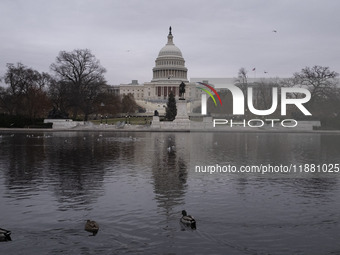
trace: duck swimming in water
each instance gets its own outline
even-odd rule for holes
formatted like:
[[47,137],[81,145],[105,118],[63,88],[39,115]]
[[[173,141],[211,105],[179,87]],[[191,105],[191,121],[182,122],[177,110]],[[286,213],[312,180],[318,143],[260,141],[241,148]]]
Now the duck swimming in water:
[[11,241],[11,236],[10,238],[11,233],[10,231],[0,228],[0,241]]
[[98,226],[97,222],[89,220],[88,219],[85,225],[85,230],[92,233],[94,234],[92,235],[96,235],[99,229],[99,224]]
[[187,212],[184,210],[182,210],[182,216],[180,220],[180,222],[187,226],[191,227],[192,229],[196,229],[196,222],[194,218],[190,215],[187,215]]

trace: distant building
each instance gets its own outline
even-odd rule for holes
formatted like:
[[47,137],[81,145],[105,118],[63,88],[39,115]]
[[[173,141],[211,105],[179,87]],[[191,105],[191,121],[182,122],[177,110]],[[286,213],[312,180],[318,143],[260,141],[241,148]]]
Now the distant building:
[[105,92],[106,93],[115,95],[119,96],[120,95],[120,91],[119,86],[106,85],[102,85],[101,88],[101,92]]

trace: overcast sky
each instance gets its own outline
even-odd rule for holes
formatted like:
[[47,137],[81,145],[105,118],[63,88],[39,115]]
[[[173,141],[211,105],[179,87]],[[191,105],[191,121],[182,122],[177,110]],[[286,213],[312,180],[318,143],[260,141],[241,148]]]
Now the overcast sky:
[[[169,26],[171,26],[175,45],[181,49],[188,71],[188,78],[203,77],[235,77],[240,67],[247,68],[249,77],[289,77],[306,66],[320,65],[329,66],[332,71],[340,72],[340,1],[334,0],[234,0],[110,0],[0,0],[0,76],[4,75],[7,63],[15,63],[20,62],[41,72],[50,72],[50,67],[61,50],[69,51],[88,48],[108,71],[105,75],[108,84],[115,85],[122,83],[129,83],[133,78],[141,82],[149,82],[152,78],[152,70],[160,49],[166,44]],[[256,74],[251,70],[256,67]]]

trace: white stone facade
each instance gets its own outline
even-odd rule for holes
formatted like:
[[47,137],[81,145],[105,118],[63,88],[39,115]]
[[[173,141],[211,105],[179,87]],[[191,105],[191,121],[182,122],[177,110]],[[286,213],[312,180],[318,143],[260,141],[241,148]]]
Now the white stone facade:
[[54,124],[52,126],[53,129],[70,129],[75,128],[81,126],[89,125],[89,123],[88,122],[80,121],[74,121],[71,119],[44,119],[44,123],[50,123]]

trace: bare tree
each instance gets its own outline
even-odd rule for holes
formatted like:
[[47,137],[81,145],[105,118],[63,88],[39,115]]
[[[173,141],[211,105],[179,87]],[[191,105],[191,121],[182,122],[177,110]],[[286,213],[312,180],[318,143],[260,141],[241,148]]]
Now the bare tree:
[[48,110],[49,105],[49,101],[47,97],[47,92],[45,89],[48,85],[51,79],[50,75],[46,73],[41,73],[31,68],[27,67],[21,63],[17,63],[17,65],[11,64],[7,64],[7,71],[4,77],[4,81],[9,87],[1,92],[1,101],[3,106],[10,114],[23,115],[32,119],[39,117],[44,117],[44,116]]
[[294,79],[294,83],[306,87],[310,90],[311,94],[311,104],[315,101],[322,100],[330,96],[334,91],[336,87],[336,81],[335,79],[339,74],[333,71],[330,71],[329,67],[324,67],[315,65],[317,66],[303,68],[299,73],[294,73],[293,77]]
[[338,91],[337,84],[337,78],[339,74],[335,72],[330,70],[329,67],[318,66],[317,66],[303,68],[300,72],[294,74],[292,79],[292,83],[298,86],[307,88],[311,94],[311,99],[306,105],[311,111],[313,116],[320,119],[329,118],[333,118],[336,111],[332,108],[336,105],[339,105]]
[[6,114],[12,115],[14,111],[15,108],[14,103],[13,97],[10,95],[9,90],[4,88],[5,87],[0,87],[0,109],[1,109],[3,113],[8,113]]
[[71,101],[70,98],[71,93],[70,91],[71,85],[68,83],[61,81],[57,81],[53,79],[49,87],[48,94],[53,106],[53,110],[60,113],[65,116],[69,114],[67,113],[70,108],[69,102]]
[[50,67],[55,74],[59,82],[70,85],[69,104],[73,111],[73,118],[76,119],[80,109],[84,114],[84,119],[87,120],[89,115],[93,110],[93,103],[100,90],[100,86],[106,83],[104,76],[105,68],[101,66],[100,61],[87,49],[77,49],[71,52],[61,51],[57,57],[55,62]]
[[248,84],[248,80],[247,73],[248,71],[243,67],[241,67],[238,72],[238,78],[236,80],[237,85],[238,85],[243,92],[244,95],[246,95]]

